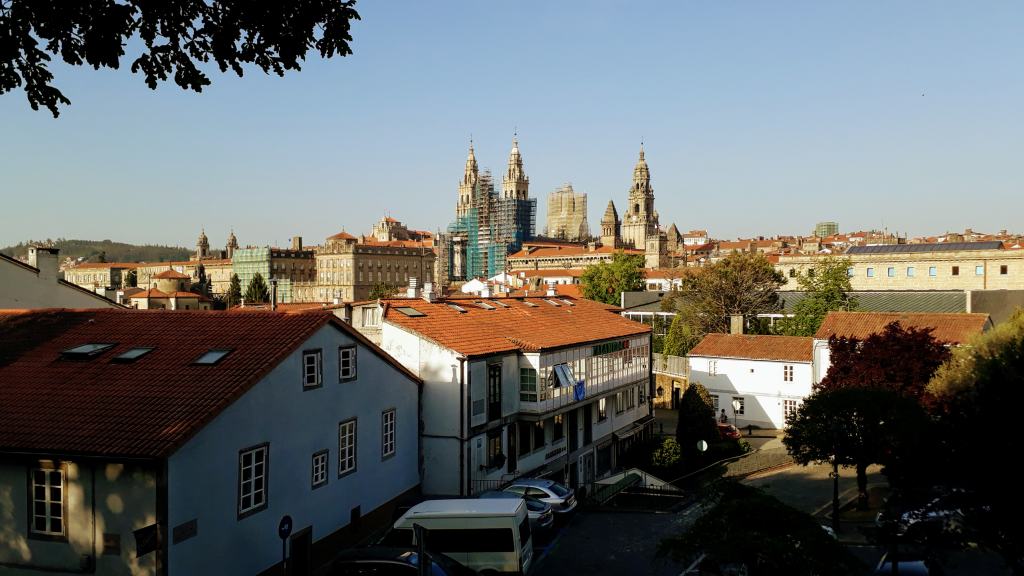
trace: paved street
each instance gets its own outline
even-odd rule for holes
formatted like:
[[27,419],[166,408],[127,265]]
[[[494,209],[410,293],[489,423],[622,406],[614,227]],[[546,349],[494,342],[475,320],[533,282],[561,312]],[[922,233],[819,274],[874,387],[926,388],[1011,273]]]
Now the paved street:
[[[828,510],[832,500],[833,483],[829,475],[832,468],[828,465],[817,465],[801,466],[796,465],[764,475],[756,475],[745,480],[746,484],[761,488],[786,504],[810,514],[815,514],[823,509]],[[845,502],[855,496],[856,484],[855,471],[851,468],[840,468],[840,489],[841,501]],[[881,475],[879,466],[868,467],[868,485],[886,485],[886,479]]]
[[623,574],[640,575],[676,576],[686,567],[666,557],[657,557],[657,547],[662,538],[683,532],[697,517],[697,506],[680,513],[615,512],[611,511],[580,511],[548,548],[547,553],[541,556],[534,572],[538,576],[565,576],[571,574],[606,575],[610,576]]

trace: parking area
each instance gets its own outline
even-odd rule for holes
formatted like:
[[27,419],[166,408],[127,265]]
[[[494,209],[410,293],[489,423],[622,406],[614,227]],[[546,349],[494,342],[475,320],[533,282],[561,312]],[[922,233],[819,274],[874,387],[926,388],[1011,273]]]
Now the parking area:
[[696,515],[690,510],[677,513],[636,512],[595,510],[581,510],[544,546],[535,552],[535,564],[532,573],[538,576],[563,576],[567,574],[616,575],[620,574],[671,576],[677,576],[685,567],[669,558],[657,556],[658,543],[664,538],[684,531]]

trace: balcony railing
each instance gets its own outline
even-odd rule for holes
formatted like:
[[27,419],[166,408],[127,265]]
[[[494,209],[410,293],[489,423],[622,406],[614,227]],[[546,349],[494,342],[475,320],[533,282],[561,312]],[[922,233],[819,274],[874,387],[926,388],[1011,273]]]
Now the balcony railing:
[[[578,383],[573,386],[546,386],[546,378],[537,383],[538,390],[535,395],[529,392],[520,395],[520,412],[545,413],[613,391],[627,385],[648,381],[650,373],[650,363],[647,355],[639,355],[627,361],[621,356],[615,358],[607,357],[592,357],[586,359],[584,375],[575,374],[578,381],[582,378],[582,386]],[[537,400],[524,399],[524,396],[535,396]]]

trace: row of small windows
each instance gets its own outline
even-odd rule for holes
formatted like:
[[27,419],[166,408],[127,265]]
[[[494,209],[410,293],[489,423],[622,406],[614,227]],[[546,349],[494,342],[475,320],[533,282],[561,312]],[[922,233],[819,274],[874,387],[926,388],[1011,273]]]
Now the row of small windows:
[[[302,364],[303,389],[311,389],[321,387],[323,382],[322,367],[322,353],[320,349],[303,351]],[[353,346],[342,346],[338,350],[339,381],[346,381],[356,378],[356,354],[357,348]]]
[[[886,276],[892,278],[897,277],[897,267],[886,267]],[[975,265],[975,276],[982,276],[986,273],[984,265]],[[912,266],[908,266],[905,272],[906,277],[916,277],[916,268]],[[937,277],[938,272],[937,266],[929,266],[928,271],[928,277]],[[866,267],[866,276],[872,279],[876,275],[874,267]],[[999,265],[999,275],[1008,275],[1008,265]],[[952,266],[950,272],[952,276],[960,276],[960,266]],[[790,268],[787,275],[791,278],[795,278],[798,274],[796,268]],[[852,266],[847,269],[847,276],[851,278],[855,277],[855,270]],[[808,268],[806,274],[810,277],[814,277],[816,271],[812,268]]]
[[[238,516],[241,518],[265,509],[268,504],[269,443],[239,451],[238,486]],[[33,506],[39,513],[34,521],[33,531],[48,534],[63,534],[55,530],[63,530],[61,509],[50,505],[55,502],[60,505],[61,490],[47,489],[56,481],[63,482],[63,473],[36,470],[32,479],[43,489],[34,491],[34,503],[39,502],[45,506]],[[357,468],[357,441],[358,419],[353,418],[339,423],[338,434],[338,478],[354,473]],[[381,412],[381,460],[391,458],[396,452],[396,409],[392,408]],[[330,460],[329,449],[323,449],[312,454],[310,484],[312,490],[328,484]]]

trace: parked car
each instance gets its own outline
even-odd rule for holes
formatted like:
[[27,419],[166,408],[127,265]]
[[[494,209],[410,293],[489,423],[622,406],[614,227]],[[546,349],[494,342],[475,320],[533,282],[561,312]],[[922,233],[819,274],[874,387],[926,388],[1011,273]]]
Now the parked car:
[[957,509],[943,508],[939,499],[935,499],[923,507],[898,513],[890,511],[879,512],[876,516],[875,523],[878,528],[884,529],[890,520],[895,520],[895,532],[897,536],[903,536],[911,532],[915,532],[923,530],[936,532],[954,529],[963,522],[963,513]]
[[574,491],[552,480],[546,479],[538,479],[523,478],[513,481],[504,491],[515,493],[536,498],[551,505],[556,514],[565,514],[571,512],[575,509],[577,502]]
[[551,505],[532,496],[510,492],[495,490],[491,490],[479,494],[478,498],[521,498],[526,501],[531,527],[534,533],[542,532],[551,528],[553,524],[554,516]]
[[728,439],[735,440],[741,437],[740,431],[732,424],[718,422],[717,425],[720,437],[724,440]]
[[[897,566],[899,574],[905,576],[933,576],[941,574],[941,570],[935,565],[929,561],[916,556],[904,555],[902,554],[897,557]],[[878,575],[887,575],[892,574],[893,570],[892,561],[888,554],[884,554],[880,560],[873,574]]]
[[[316,571],[316,576],[357,576],[380,575],[398,576],[402,575],[417,576],[420,558],[416,548],[393,547],[373,547],[346,550],[341,552],[325,567]],[[473,576],[477,573],[443,554],[436,552],[426,552],[425,555],[430,561],[429,575],[434,576]]]

